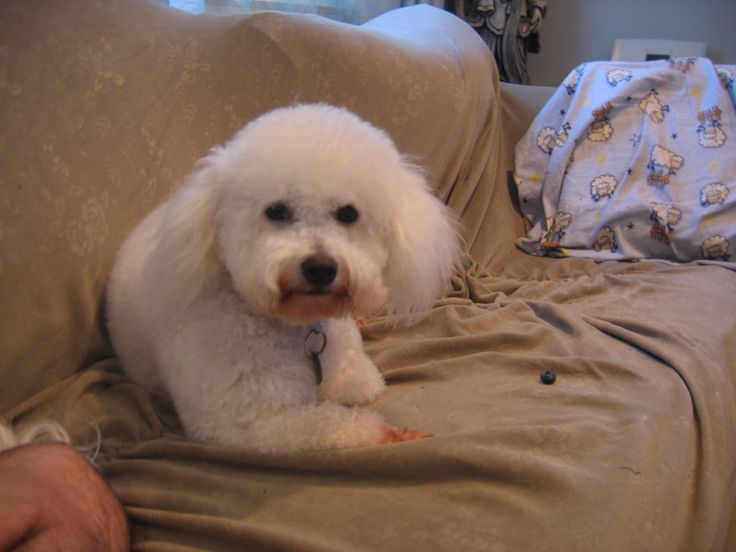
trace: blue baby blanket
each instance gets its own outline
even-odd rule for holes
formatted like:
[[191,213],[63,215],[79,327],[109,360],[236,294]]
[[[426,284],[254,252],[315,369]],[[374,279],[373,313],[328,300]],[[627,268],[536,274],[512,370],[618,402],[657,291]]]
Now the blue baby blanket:
[[730,264],[736,242],[736,193],[730,193],[736,182],[736,66],[716,66],[706,59],[688,58],[641,63],[593,62],[576,67],[552,96],[515,149],[515,177],[521,209],[527,222],[527,236],[516,243],[522,250],[535,255],[582,256],[600,260],[654,258],[676,261],[706,260]]

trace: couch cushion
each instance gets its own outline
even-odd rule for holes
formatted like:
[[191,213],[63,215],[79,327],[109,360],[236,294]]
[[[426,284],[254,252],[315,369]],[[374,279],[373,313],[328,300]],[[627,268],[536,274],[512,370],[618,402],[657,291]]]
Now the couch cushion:
[[[183,438],[169,399],[127,383],[110,360],[75,377],[50,400],[26,407],[40,416],[64,412],[80,443],[95,441],[88,419],[96,420],[104,440],[97,461],[126,506],[138,545],[156,551],[174,545],[198,549],[400,549],[407,540],[429,550],[545,549],[544,542],[568,550],[720,550],[724,548],[736,486],[736,444],[732,438],[736,413],[734,321],[716,315],[736,297],[736,277],[722,268],[613,263],[573,277],[547,275],[537,281],[490,277],[479,266],[468,263],[449,294],[418,326],[397,329],[382,319],[371,320],[365,329],[366,346],[388,382],[387,391],[371,406],[393,422],[433,432],[434,437],[404,444],[280,456],[256,454],[187,442]],[[551,369],[557,375],[554,385],[541,384],[540,374]]]

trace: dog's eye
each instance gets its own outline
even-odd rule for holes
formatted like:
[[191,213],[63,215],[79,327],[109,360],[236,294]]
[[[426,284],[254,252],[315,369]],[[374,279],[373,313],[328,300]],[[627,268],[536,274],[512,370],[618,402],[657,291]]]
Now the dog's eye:
[[290,209],[287,205],[282,202],[278,202],[268,206],[265,210],[265,214],[268,219],[272,221],[284,222],[285,221],[290,221],[293,219],[293,215]]
[[360,215],[353,205],[345,205],[337,210],[335,214],[337,220],[342,223],[348,225],[356,222]]

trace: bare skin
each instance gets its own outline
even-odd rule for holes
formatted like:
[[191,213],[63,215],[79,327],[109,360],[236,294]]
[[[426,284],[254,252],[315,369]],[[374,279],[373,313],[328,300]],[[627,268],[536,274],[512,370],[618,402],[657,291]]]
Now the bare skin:
[[11,449],[0,454],[0,552],[15,551],[21,552],[74,550],[80,552],[105,550],[111,552],[126,551],[130,549],[129,528],[123,508],[111,490],[86,459],[69,446],[58,444],[34,444]]

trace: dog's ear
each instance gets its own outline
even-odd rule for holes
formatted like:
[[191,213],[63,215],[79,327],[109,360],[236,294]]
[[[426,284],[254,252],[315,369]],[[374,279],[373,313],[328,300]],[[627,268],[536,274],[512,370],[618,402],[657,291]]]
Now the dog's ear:
[[169,298],[181,306],[189,305],[221,271],[217,248],[217,226],[215,221],[218,193],[218,150],[214,150],[209,156],[200,161],[197,168],[180,190],[165,204],[161,225],[157,230],[157,241],[144,271],[144,283],[161,298]]
[[393,227],[385,278],[389,291],[388,314],[416,313],[429,308],[448,284],[453,272],[454,265],[459,257],[458,242],[455,218],[447,206],[432,195],[423,176],[413,167],[405,165],[396,200],[398,207]]

